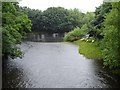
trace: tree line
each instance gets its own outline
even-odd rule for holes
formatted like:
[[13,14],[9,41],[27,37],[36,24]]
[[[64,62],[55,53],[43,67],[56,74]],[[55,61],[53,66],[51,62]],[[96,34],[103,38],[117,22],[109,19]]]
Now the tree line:
[[77,27],[81,27],[85,22],[85,20],[83,19],[85,15],[85,14],[81,12],[77,9],[76,8],[72,10],[72,9],[69,10],[62,7],[51,7],[46,10],[43,11],[39,10],[31,9],[27,7],[22,7],[21,9],[24,13],[28,15],[29,19],[31,20],[33,25],[32,26],[32,31],[35,32],[45,31],[46,32],[67,32],[71,30],[72,30]]

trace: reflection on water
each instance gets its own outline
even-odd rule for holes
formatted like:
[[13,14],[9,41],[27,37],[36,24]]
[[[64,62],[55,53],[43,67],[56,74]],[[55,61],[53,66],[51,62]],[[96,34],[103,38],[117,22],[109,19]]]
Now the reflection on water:
[[28,41],[41,42],[52,42],[50,41],[54,42],[58,42],[63,41],[63,37],[65,36],[66,32],[64,33],[31,33],[27,34],[26,40]]
[[52,43],[32,42],[24,42],[26,43],[22,43],[21,47],[25,54],[23,58],[22,59],[18,58],[13,60],[8,60],[5,64],[4,62],[3,75],[3,88],[101,88],[116,87],[120,87],[119,84],[115,78],[109,74],[108,73],[99,62],[100,61],[92,60],[88,59],[78,53],[78,46],[74,45],[70,43],[56,42]]

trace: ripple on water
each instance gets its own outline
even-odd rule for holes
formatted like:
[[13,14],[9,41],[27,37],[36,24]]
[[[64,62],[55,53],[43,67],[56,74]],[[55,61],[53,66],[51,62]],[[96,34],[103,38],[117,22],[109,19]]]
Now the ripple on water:
[[78,53],[78,46],[68,43],[51,43],[27,42],[28,43],[23,43],[21,46],[22,49],[25,53],[23,58],[22,59],[18,58],[14,60],[9,60],[7,63],[3,73],[3,87],[13,88],[17,87],[18,88],[99,88],[116,87],[120,87],[117,82],[117,80],[107,72],[99,63],[93,60],[88,59]]

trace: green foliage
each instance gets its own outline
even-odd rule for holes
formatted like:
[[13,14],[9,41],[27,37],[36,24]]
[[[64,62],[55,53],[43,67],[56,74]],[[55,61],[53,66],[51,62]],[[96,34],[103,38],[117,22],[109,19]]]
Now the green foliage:
[[104,38],[102,43],[103,43],[102,45],[103,49],[104,65],[109,66],[111,68],[120,68],[120,18],[119,20],[120,16],[120,2],[116,3],[111,4],[114,5],[111,7],[113,7],[111,12],[106,16],[105,24],[105,28],[103,30]]
[[103,24],[105,17],[107,14],[108,13],[111,11],[112,7],[111,3],[107,3],[105,2],[97,8],[96,9],[95,14],[95,18],[93,22],[92,23],[97,29],[101,29],[99,28],[103,27]]
[[68,19],[71,24],[71,25],[73,28],[72,29],[76,28],[77,27],[82,27],[82,26],[84,23],[83,19],[84,15],[85,14],[79,11],[79,10],[75,8],[76,9],[70,10],[69,9],[69,14]]
[[76,27],[78,28],[76,28],[72,31],[67,33],[68,34],[64,37],[64,41],[74,41],[80,38],[81,34],[80,32],[80,28]]
[[49,8],[43,12],[44,19],[43,23],[44,21],[44,28],[45,26],[44,30],[49,31],[58,32],[62,32],[69,31],[71,29],[70,24],[68,18],[69,14],[68,10],[61,7],[51,7]]
[[25,12],[28,16],[29,18],[32,22],[33,23],[32,30],[34,32],[39,31],[37,32],[41,31],[54,32],[67,32],[77,27],[81,27],[83,25],[83,21],[82,19],[84,15],[85,14],[81,13],[78,9],[71,10],[68,10],[62,7],[51,7],[44,11],[43,12],[39,10],[32,9],[26,8],[28,7],[24,7],[20,9]]
[[2,28],[3,26],[2,31],[2,53],[3,57],[11,56],[9,57],[14,58],[20,56],[21,56],[22,52],[21,53],[20,49],[15,45],[21,43],[22,40],[24,35],[25,35],[25,33],[31,29],[31,22],[28,18],[27,15],[26,15],[19,11],[19,5],[18,7],[17,3],[4,2],[3,4],[2,2]]
[[32,31],[35,31],[42,30],[44,25],[43,20],[44,22],[43,16],[42,18],[43,14],[42,16],[43,12],[40,10],[31,9],[26,7],[21,7],[20,10],[26,14],[27,14],[29,19],[31,20],[32,24],[32,29],[31,27]]
[[92,36],[98,39],[102,39],[103,38],[103,34],[101,33],[103,33],[103,29],[102,29],[104,25],[104,23],[103,23],[105,19],[105,16],[111,11],[112,7],[111,3],[105,2],[102,4],[97,8],[96,7],[95,13],[95,17],[91,22],[91,27],[92,27],[90,32],[89,32],[91,36]]
[[90,23],[95,17],[95,13],[93,12],[88,12],[84,15],[83,19],[83,23],[89,25],[90,25]]
[[88,28],[86,24],[84,25],[80,28],[78,27],[73,30],[72,31],[67,33],[68,34],[64,37],[64,41],[74,41],[79,39],[83,37],[87,32]]

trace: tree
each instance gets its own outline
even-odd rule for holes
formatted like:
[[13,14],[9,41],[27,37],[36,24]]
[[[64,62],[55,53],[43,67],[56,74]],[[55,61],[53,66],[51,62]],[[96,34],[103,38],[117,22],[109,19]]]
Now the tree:
[[83,23],[87,25],[88,30],[87,33],[90,34],[91,34],[92,29],[93,31],[93,25],[92,27],[91,23],[95,18],[95,13],[93,12],[88,12],[84,15],[83,19]]
[[72,10],[68,10],[62,7],[51,7],[44,11],[43,12],[39,10],[32,9],[25,7],[21,7],[21,10],[27,14],[29,18],[32,22],[33,23],[32,30],[33,32],[37,32],[35,31],[40,32],[40,31],[47,32],[67,32],[71,30],[72,30],[77,27],[81,27],[83,24],[83,19],[82,21],[84,14],[82,13],[77,9]]
[[16,45],[17,44],[21,43],[22,40],[27,31],[29,31],[31,28],[31,22],[25,14],[19,11],[19,5],[18,7],[17,3],[3,2],[2,5],[2,28],[3,26],[2,31],[2,56],[4,57],[11,56],[9,57],[14,58],[20,56],[22,54],[20,50]]
[[31,21],[32,25],[32,31],[38,32],[36,31],[42,31],[43,29],[43,24],[44,26],[43,19],[44,21],[43,16],[43,12],[41,10],[35,9],[31,9],[27,7],[21,7],[21,11],[28,15],[28,17]]
[[51,7],[49,8],[43,12],[43,16],[44,22],[43,20],[44,25],[44,29],[49,32],[49,31],[56,32],[62,32],[69,31],[71,29],[70,26],[71,24],[68,20],[69,13],[68,10],[61,7]]
[[84,13],[80,12],[79,10],[75,8],[76,9],[70,10],[69,11],[70,13],[68,18],[69,20],[69,22],[71,22],[72,29],[76,28],[77,27],[83,27],[81,26],[85,23],[83,21]]
[[92,20],[95,19],[95,13],[93,12],[88,12],[84,15],[83,19],[83,23],[89,25]]
[[104,64],[105,65],[110,67],[111,68],[120,68],[120,18],[119,20],[120,16],[120,2],[117,2],[112,4],[112,8],[111,12],[106,16],[105,24],[104,22],[105,26],[104,24],[105,28],[103,30],[104,35],[103,44],[104,45],[103,48]]
[[103,39],[102,30],[104,23],[103,23],[105,19],[105,17],[107,14],[108,13],[111,11],[112,7],[111,3],[105,2],[102,4],[97,8],[96,8],[95,13],[95,17],[92,21],[91,24],[93,28],[92,29],[90,33],[92,37],[93,36],[98,39],[102,39],[102,37]]

